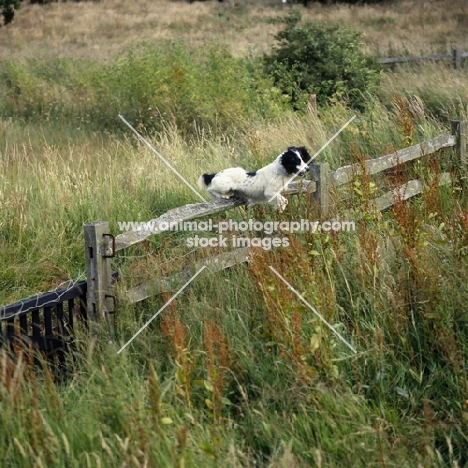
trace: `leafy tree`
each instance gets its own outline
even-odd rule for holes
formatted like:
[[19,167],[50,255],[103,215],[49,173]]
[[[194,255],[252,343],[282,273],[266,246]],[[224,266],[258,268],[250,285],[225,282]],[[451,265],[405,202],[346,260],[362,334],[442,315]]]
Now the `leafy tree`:
[[20,7],[20,4],[21,0],[0,0],[0,9],[4,24],[8,24],[9,23],[13,20],[15,11],[16,10]]
[[323,103],[333,96],[341,95],[347,98],[350,105],[356,108],[363,108],[363,92],[372,90],[377,84],[379,77],[378,66],[375,61],[364,56],[361,50],[361,33],[343,28],[338,25],[318,24],[308,22],[301,26],[301,12],[294,8],[287,16],[274,19],[273,22],[283,24],[284,28],[275,37],[277,45],[273,46],[271,55],[264,55],[264,63],[266,72],[273,77],[276,86],[289,97],[297,109],[303,107],[309,94],[317,94],[317,99]]

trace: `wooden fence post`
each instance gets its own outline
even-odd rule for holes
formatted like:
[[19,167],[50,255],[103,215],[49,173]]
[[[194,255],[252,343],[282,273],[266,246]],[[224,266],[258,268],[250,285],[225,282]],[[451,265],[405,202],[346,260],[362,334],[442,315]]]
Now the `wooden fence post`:
[[311,200],[313,204],[318,206],[319,212],[319,216],[323,218],[327,217],[330,213],[330,198],[331,182],[329,164],[325,162],[321,163],[317,163],[310,166],[310,179],[316,182],[316,189],[312,194],[312,198]]
[[317,101],[316,94],[313,94],[309,96],[309,110],[311,117],[312,122],[313,120],[313,124],[315,124],[315,120],[317,119]]
[[308,110],[310,118],[311,130],[309,141],[312,147],[313,147],[316,139],[317,129],[317,106],[316,95],[312,94],[309,98],[308,106]]
[[468,160],[466,152],[466,121],[453,120],[451,124],[452,135],[454,135],[456,139],[455,149],[457,157],[456,163],[459,174],[464,174],[466,178],[466,174],[468,169]]
[[453,61],[454,67],[456,70],[460,70],[462,67],[462,58],[460,49],[456,48],[454,49],[453,50]]
[[99,321],[103,316],[107,318],[109,313],[114,313],[114,296],[112,295],[111,284],[112,279],[111,270],[111,258],[114,254],[112,246],[112,241],[113,237],[109,233],[109,223],[104,221],[99,221],[84,225],[85,252],[86,262],[87,286],[87,307],[88,319],[95,322]]

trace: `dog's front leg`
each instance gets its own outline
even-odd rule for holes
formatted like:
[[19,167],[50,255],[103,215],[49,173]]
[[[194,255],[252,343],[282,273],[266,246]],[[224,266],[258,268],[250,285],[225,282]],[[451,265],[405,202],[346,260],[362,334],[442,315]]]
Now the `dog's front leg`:
[[275,201],[276,206],[279,213],[285,212],[284,211],[288,203],[288,200],[284,197],[282,195],[278,194]]

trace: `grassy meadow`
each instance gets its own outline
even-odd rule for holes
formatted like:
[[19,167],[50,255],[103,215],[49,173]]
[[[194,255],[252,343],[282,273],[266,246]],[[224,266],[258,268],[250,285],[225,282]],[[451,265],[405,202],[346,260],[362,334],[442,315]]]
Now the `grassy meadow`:
[[[437,158],[427,158],[385,181],[362,176],[336,194],[338,216],[347,221],[353,212],[357,230],[345,233],[280,233],[290,246],[269,251],[256,249],[250,263],[216,274],[205,271],[120,354],[116,353],[171,297],[167,294],[129,305],[121,293],[113,337],[103,327],[92,338],[78,328],[75,353],[68,358],[67,372],[56,375],[46,364],[37,364],[28,352],[0,353],[0,459],[4,467],[305,467],[460,467],[468,465],[468,199],[466,193],[467,168],[460,167],[452,150],[443,150]],[[377,90],[363,94],[363,111],[355,111],[338,95],[319,107],[316,117],[306,108],[296,111],[262,71],[261,56],[271,49],[279,25],[267,21],[291,9],[275,1],[214,2],[100,0],[95,2],[56,2],[44,5],[23,5],[12,24],[0,28],[0,304],[7,304],[85,278],[83,223],[107,219],[116,235],[119,221],[148,221],[172,208],[200,201],[155,155],[139,142],[116,116],[121,112],[193,186],[200,173],[237,165],[252,169],[266,165],[289,145],[304,145],[315,153],[353,114],[358,116],[318,158],[329,163],[331,170],[450,132],[450,120],[468,120],[468,83],[466,69],[454,71],[450,63],[429,63],[383,69]],[[374,5],[314,4],[300,10],[304,21],[333,22],[363,32],[363,50],[372,57],[450,52],[454,46],[468,52],[468,9],[464,1],[399,1]],[[118,254],[112,265],[121,275],[118,292],[158,276],[172,275],[219,250],[187,247],[188,232],[162,234]],[[315,210],[306,197],[292,196],[284,213],[259,205],[248,212],[242,207],[211,217],[219,219],[278,221],[317,219]],[[369,201],[410,176],[426,181],[423,193],[380,214],[369,211]],[[355,355],[268,267],[274,267],[357,350]],[[454,185],[438,187],[437,172],[452,171]]]

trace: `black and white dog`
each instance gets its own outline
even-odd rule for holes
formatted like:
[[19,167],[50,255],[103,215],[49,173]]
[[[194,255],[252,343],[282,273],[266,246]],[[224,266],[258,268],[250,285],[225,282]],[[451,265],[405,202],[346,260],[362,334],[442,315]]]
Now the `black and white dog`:
[[252,172],[248,172],[239,167],[225,169],[217,173],[203,174],[197,182],[200,189],[207,189],[213,199],[237,197],[248,199],[247,209],[256,204],[271,203],[275,204],[280,212],[284,210],[288,201],[279,193],[286,187],[288,182],[294,175],[303,176],[310,169],[308,164],[312,159],[305,147],[289,147],[286,151],[279,155],[274,162],[262,168]]

